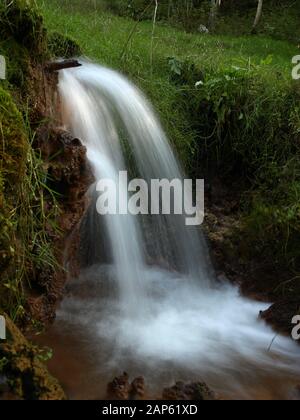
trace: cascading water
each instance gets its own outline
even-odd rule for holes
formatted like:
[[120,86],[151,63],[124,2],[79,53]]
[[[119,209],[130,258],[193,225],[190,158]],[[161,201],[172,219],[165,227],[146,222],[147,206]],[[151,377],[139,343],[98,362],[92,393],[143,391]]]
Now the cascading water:
[[[134,153],[135,163],[140,176],[147,181],[157,178],[174,179],[183,179],[182,172],[166,137],[151,107],[138,89],[131,84],[127,80],[111,70],[86,63],[78,72],[64,72],[59,82],[66,122],[75,137],[79,137],[87,148],[87,156],[92,165],[94,175],[97,181],[103,178],[110,179],[118,184],[120,171],[127,170],[122,149],[123,136],[125,136]],[[145,248],[150,248],[157,258],[177,267],[185,274],[193,278],[198,278],[201,285],[206,287],[210,283],[207,252],[204,242],[194,228],[185,226],[184,218],[172,216],[151,218],[152,235],[149,241],[145,238],[146,246],[143,245],[142,230],[137,217],[119,214],[104,217],[114,265],[117,272],[118,285],[121,292],[121,303],[127,308],[132,308],[129,302],[136,306],[145,290],[145,286],[142,280],[146,266]],[[94,226],[93,232],[89,232],[89,238],[96,242],[98,241]],[[120,185],[124,196],[128,185]],[[147,234],[149,229],[145,229],[145,237]]]
[[[158,387],[177,379],[204,379],[225,397],[257,397],[271,389],[269,397],[287,396],[287,389],[281,386],[293,385],[298,370],[299,347],[288,338],[278,337],[274,340],[274,332],[258,319],[259,310],[268,307],[240,297],[237,290],[228,284],[219,285],[215,282],[205,241],[195,227],[186,227],[182,216],[155,216],[137,217],[129,215],[99,216],[95,210],[96,191],[94,185],[91,189],[93,200],[84,234],[95,248],[104,246],[109,257],[105,262],[94,259],[89,261],[90,265],[72,285],[70,296],[65,299],[59,312],[56,328],[65,334],[70,325],[89,342],[86,346],[94,355],[93,376],[106,374],[108,379],[126,369],[133,374],[144,374],[149,382]],[[96,181],[106,177],[118,182],[119,172],[128,169],[126,149],[131,151],[131,163],[137,173],[147,181],[154,178],[183,179],[183,173],[171,147],[151,107],[140,91],[117,72],[89,63],[84,63],[81,68],[66,70],[61,73],[59,84],[65,124],[75,136],[81,139],[86,148]],[[121,185],[123,191],[128,185]]]

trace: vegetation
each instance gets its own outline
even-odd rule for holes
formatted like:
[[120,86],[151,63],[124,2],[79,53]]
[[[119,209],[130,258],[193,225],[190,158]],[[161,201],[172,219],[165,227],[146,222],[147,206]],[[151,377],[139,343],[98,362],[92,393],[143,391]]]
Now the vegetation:
[[[258,0],[215,0],[216,6],[214,22],[212,19],[212,0],[158,0],[158,8],[157,19],[190,32],[199,31],[200,25],[204,25],[216,34],[236,36],[247,35],[253,32],[253,26],[257,10]],[[291,0],[264,0],[263,4],[262,15],[259,19],[255,28],[255,33],[259,35],[270,36],[276,39],[288,40],[300,43],[299,19],[300,15],[300,4]],[[72,13],[86,10],[88,8],[97,12],[108,11],[118,16],[124,16],[138,20],[152,20],[155,0],[88,0],[84,2],[80,0],[59,0],[59,6]]]
[[50,229],[56,229],[55,222],[58,212],[55,195],[47,186],[47,174],[39,151],[34,146],[35,134],[32,130],[29,120],[30,107],[29,105],[33,92],[30,79],[33,63],[41,62],[48,56],[46,34],[41,17],[33,3],[18,0],[14,2],[2,2],[0,8],[0,30],[1,34],[0,51],[7,58],[7,80],[1,82],[0,91],[0,219],[0,268],[1,272],[0,287],[0,311],[8,313],[13,320],[21,321],[25,315],[25,290],[30,287],[35,278],[38,271],[57,267],[56,261],[48,233]]

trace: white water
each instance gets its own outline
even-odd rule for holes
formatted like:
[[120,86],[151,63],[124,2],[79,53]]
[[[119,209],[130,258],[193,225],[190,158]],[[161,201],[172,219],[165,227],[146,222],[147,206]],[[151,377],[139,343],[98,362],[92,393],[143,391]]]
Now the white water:
[[[143,374],[154,383],[174,379],[203,377],[222,392],[227,388],[232,396],[251,397],[252,381],[258,386],[266,387],[266,378],[285,378],[290,382],[298,372],[299,347],[288,338],[278,337],[269,349],[275,334],[258,317],[259,311],[268,307],[240,297],[237,290],[229,285],[217,285],[210,266],[206,244],[196,228],[185,226],[183,217],[152,217],[148,220],[128,215],[102,216],[101,224],[92,206],[85,234],[96,248],[105,245],[109,264],[90,259],[91,268],[83,271],[81,278],[74,283],[73,295],[64,300],[59,316],[61,323],[82,328],[95,352],[99,352],[100,372],[128,369],[137,374]],[[133,154],[133,161],[140,176],[147,180],[154,178],[183,178],[183,173],[171,147],[150,105],[141,92],[122,76],[114,71],[93,64],[86,63],[80,68],[62,71],[60,79],[60,87],[65,123],[74,135],[82,140],[87,149],[87,153],[96,180],[103,178],[118,179],[119,171],[128,168],[123,146],[125,140]]]

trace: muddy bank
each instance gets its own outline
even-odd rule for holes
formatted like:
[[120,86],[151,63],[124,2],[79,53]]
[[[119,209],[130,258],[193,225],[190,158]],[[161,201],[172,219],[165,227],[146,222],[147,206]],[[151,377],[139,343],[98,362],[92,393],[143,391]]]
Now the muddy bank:
[[[86,151],[79,141],[63,130],[46,127],[42,127],[38,131],[37,139],[47,170],[50,181],[49,187],[58,194],[59,215],[57,221],[60,233],[53,231],[50,226],[47,232],[50,243],[54,248],[58,266],[56,270],[43,270],[36,272],[32,284],[33,289],[29,292],[28,305],[33,318],[45,324],[51,323],[55,318],[56,305],[63,296],[63,289],[68,276],[78,275],[77,256],[79,244],[78,229],[86,208],[86,201],[85,194],[91,181],[91,177],[86,160]],[[56,159],[48,159],[56,154]]]
[[3,2],[0,7],[1,31],[0,53],[5,57],[7,65],[7,78],[2,84],[4,92],[0,97],[1,104],[7,113],[1,119],[3,141],[5,146],[5,154],[0,153],[1,167],[1,188],[3,176],[3,195],[0,187],[0,200],[1,204],[0,217],[7,219],[9,213],[14,214],[14,219],[0,230],[0,241],[2,250],[1,269],[3,276],[0,283],[1,293],[0,310],[9,313],[23,328],[37,323],[48,324],[54,320],[56,306],[63,294],[63,287],[67,277],[67,268],[76,272],[77,268],[73,257],[76,253],[76,227],[80,222],[86,208],[85,193],[92,180],[86,158],[86,151],[78,139],[74,139],[60,128],[60,106],[57,89],[58,79],[58,72],[49,69],[49,62],[64,50],[71,52],[80,50],[74,42],[58,34],[49,36],[34,2],[18,0],[13,2]]
[[8,340],[0,345],[0,368],[1,382],[4,386],[4,399],[9,390],[10,398],[33,399],[64,399],[65,395],[58,383],[48,373],[43,363],[42,351],[28,342],[20,331],[40,330],[54,321],[57,306],[64,293],[64,286],[68,276],[77,274],[77,230],[86,208],[85,194],[92,180],[86,158],[86,150],[77,139],[73,138],[61,128],[59,113],[60,106],[57,90],[58,72],[49,70],[48,64],[64,49],[78,50],[76,44],[58,34],[50,38],[34,2],[18,0],[13,2],[3,2],[0,6],[1,34],[0,53],[6,60],[6,80],[1,81],[0,96],[1,113],[0,118],[1,131],[0,138],[4,146],[0,152],[0,247],[1,251],[0,314],[9,313],[14,323],[7,316]]

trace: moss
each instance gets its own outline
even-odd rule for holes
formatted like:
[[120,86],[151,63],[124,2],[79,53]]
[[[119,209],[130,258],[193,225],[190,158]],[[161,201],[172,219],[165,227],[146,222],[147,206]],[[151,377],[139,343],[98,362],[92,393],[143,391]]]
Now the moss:
[[[46,79],[43,69],[43,62],[49,58],[47,35],[43,25],[43,21],[37,10],[33,0],[0,0],[0,54],[5,56],[7,64],[7,79],[0,82],[0,281],[0,314],[8,313],[11,319],[20,326],[36,325],[34,318],[36,314],[32,308],[32,295],[39,296],[47,313],[53,310],[47,299],[48,287],[58,266],[55,254],[54,240],[61,236],[56,224],[58,212],[55,192],[50,190],[47,185],[47,169],[39,148],[39,141],[33,129],[42,123],[48,129],[48,122],[41,122],[53,97],[47,92],[54,88],[56,77]],[[7,343],[0,343],[0,374],[5,376],[17,398],[28,399],[65,399],[64,394],[56,380],[51,377],[39,359],[39,350],[27,342],[15,325],[7,318],[9,336]],[[42,276],[47,278],[48,284],[39,288]]]
[[1,172],[5,177],[5,190],[13,190],[15,186],[24,176],[26,168],[26,158],[28,147],[28,140],[25,131],[23,119],[14,102],[10,94],[2,89],[0,87],[0,108],[1,112],[0,117],[0,137],[2,145],[0,152]]
[[76,57],[82,55],[81,49],[78,43],[73,39],[58,32],[54,32],[49,35],[48,40],[48,44],[49,52],[54,58],[57,57],[69,58]]
[[[12,215],[16,204],[19,191],[19,185],[22,181],[26,172],[26,159],[28,147],[28,141],[25,132],[22,117],[15,104],[12,99],[11,95],[0,88],[0,161],[0,234],[0,268],[2,272],[2,282],[3,280],[3,271],[14,256],[14,227]],[[6,298],[1,292],[1,301]]]
[[5,56],[6,60],[7,72],[6,86],[13,86],[17,88],[22,89],[25,85],[25,83],[30,71],[30,56],[28,51],[14,40],[15,39],[0,40],[0,54]]
[[[43,162],[38,158],[39,154],[34,151],[30,143],[34,135],[31,131],[29,120],[27,125],[23,121],[34,117],[39,118],[37,106],[43,107],[39,103],[40,92],[44,87],[44,78],[41,64],[49,57],[48,53],[47,34],[34,0],[1,0],[0,5],[0,54],[5,56],[7,65],[7,80],[1,81],[0,90],[0,246],[0,310],[8,312],[14,321],[19,320],[24,313],[24,291],[26,286],[34,277],[34,271],[37,264],[34,258],[41,260],[46,256],[39,249],[40,244],[46,242],[43,194],[41,184],[46,179],[43,170]],[[51,249],[51,258],[53,253]]]
[[25,90],[31,90],[30,85],[26,88],[26,84],[32,75],[32,67],[37,63],[42,63],[49,58],[47,39],[47,34],[42,17],[39,13],[34,0],[16,0],[10,1],[6,0],[2,0],[0,7],[0,54],[5,56],[7,64],[7,77],[6,86],[12,87],[21,90],[23,95]]
[[0,344],[0,360],[5,360],[5,363],[2,363],[1,373],[7,377],[13,393],[20,398],[28,400],[62,400],[66,399],[65,394],[58,382],[50,375],[45,366],[40,359],[40,350],[28,342],[18,328],[12,322],[6,314],[7,341]]
[[2,40],[13,38],[17,42],[28,50],[35,59],[43,58],[47,49],[46,31],[43,22],[43,18],[39,13],[33,0],[4,0],[0,6],[0,36]]

